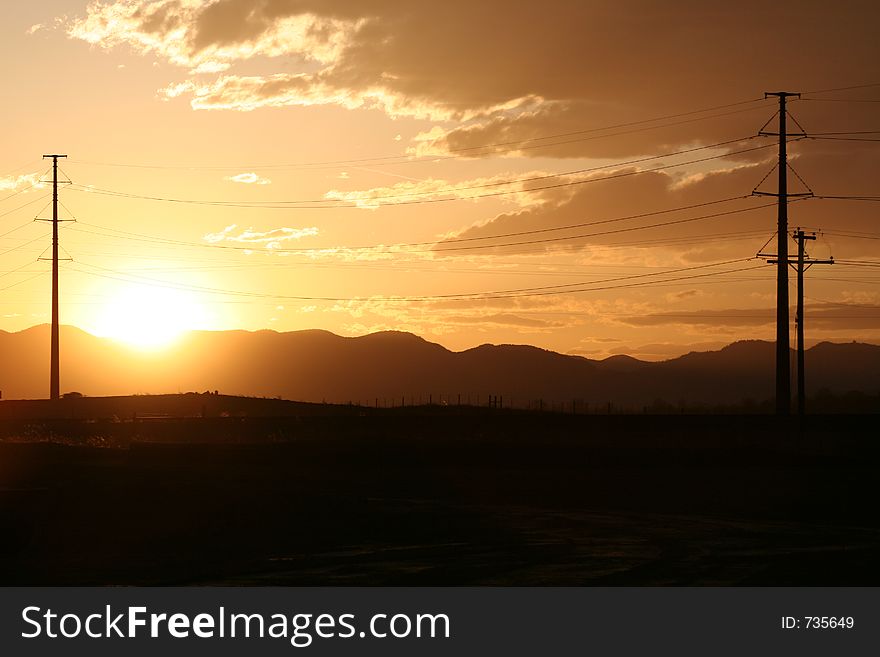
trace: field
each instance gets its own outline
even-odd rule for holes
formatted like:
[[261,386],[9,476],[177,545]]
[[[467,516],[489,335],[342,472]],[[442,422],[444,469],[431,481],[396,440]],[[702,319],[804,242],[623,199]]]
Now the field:
[[126,419],[0,419],[0,581],[6,585],[144,584],[371,585],[880,585],[880,518],[876,485],[880,448],[864,416],[812,416],[805,428],[766,416],[603,416],[431,407],[373,410],[315,405],[286,417],[146,417]]

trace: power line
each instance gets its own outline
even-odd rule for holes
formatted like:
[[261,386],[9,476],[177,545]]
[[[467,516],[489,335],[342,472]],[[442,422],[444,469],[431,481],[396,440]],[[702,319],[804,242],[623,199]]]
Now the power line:
[[[0,279],[11,274],[18,273],[26,267],[30,266],[34,263],[30,262],[25,262],[25,263],[14,269],[6,271],[0,273]],[[42,271],[38,272],[41,274],[46,272]]]
[[40,235],[26,242],[17,245],[5,251],[0,252],[0,256],[6,255],[23,247],[31,244],[40,240],[44,239],[45,235]]
[[36,198],[28,202],[17,207],[0,214],[0,218],[7,216],[23,208],[45,199],[49,197],[49,194],[47,194]]
[[[369,164],[378,166],[383,163],[396,164],[393,160],[399,160],[403,163],[434,162],[449,159],[457,159],[457,154],[475,150],[530,143],[534,141],[554,139],[642,125],[755,103],[763,103],[764,98],[756,98],[748,100],[736,102],[648,119],[615,124],[597,128],[593,128],[513,141],[488,143],[469,147],[447,150],[452,156],[426,156],[418,159],[405,155],[303,162],[291,164],[241,165],[220,166],[212,165],[155,165],[95,162],[75,160],[74,164],[133,168],[166,169],[229,170],[250,169],[261,170],[283,168],[317,168],[327,165],[336,165],[330,168],[336,168],[340,165]],[[655,126],[645,129],[657,129],[676,126],[681,124],[721,117],[743,112],[752,111],[757,107],[666,125]],[[645,130],[642,129],[599,136],[598,138],[624,135]],[[533,148],[560,145],[562,144],[549,144],[516,149],[521,150]]]
[[[573,267],[561,263],[545,264],[533,262],[521,263],[494,259],[504,269],[482,267],[465,269],[443,266],[438,269],[436,261],[427,261],[421,258],[414,260],[403,260],[404,252],[396,252],[394,262],[383,266],[384,260],[331,262],[310,259],[293,261],[287,258],[256,262],[251,260],[228,263],[226,259],[220,260],[209,258],[195,259],[191,256],[179,256],[132,254],[118,251],[110,252],[80,251],[84,255],[119,258],[127,260],[139,258],[150,260],[164,260],[179,263],[183,257],[189,262],[199,261],[210,263],[206,266],[174,267],[146,267],[141,270],[162,272],[233,269],[268,269],[310,267],[338,269],[357,269],[402,271],[420,271],[438,273],[496,274],[503,275],[571,276],[575,273],[582,273],[585,268],[658,269],[663,267],[617,263],[613,264],[591,263],[577,266],[577,272],[566,271],[562,268]],[[674,246],[715,242],[720,237],[727,237],[729,242],[746,240],[765,233],[761,231],[739,231],[732,232],[701,234],[676,238],[667,238],[618,242],[602,245],[607,248],[616,249],[634,246]],[[510,266],[543,266],[553,269],[530,272],[509,269]],[[538,253],[545,254],[544,249],[527,251],[519,250],[518,254]],[[431,267],[418,267],[414,265],[430,262]],[[88,232],[92,234],[114,238],[118,236]],[[263,255],[272,255],[269,251]]]
[[[546,233],[643,218],[710,206],[723,203],[750,198],[749,194],[700,203],[612,218],[533,230],[512,232],[466,238],[451,238],[442,240],[443,243],[459,243]],[[77,222],[83,225],[129,236],[135,236],[149,240],[164,243],[203,247],[252,251],[255,247],[224,245],[209,243],[197,243],[161,238],[135,233],[130,233],[86,222]],[[400,247],[431,246],[438,243],[437,239],[430,241],[406,243],[394,245]],[[349,250],[364,249],[372,250],[383,245],[344,247]],[[310,250],[320,251],[325,249],[318,247]],[[273,249],[277,251],[285,251],[278,249]]]
[[880,130],[861,130],[857,131],[840,131],[818,132],[812,132],[807,134],[806,136],[811,138],[821,136],[840,136],[861,135],[880,134]]
[[871,138],[849,137],[835,137],[827,136],[829,137],[817,136],[808,136],[807,138],[812,140],[835,141],[860,142],[867,143],[880,141],[880,138]]
[[844,99],[822,98],[802,98],[801,101],[816,102],[831,102],[854,103],[880,103],[880,99]]
[[813,198],[832,200],[842,200],[865,201],[871,202],[880,201],[880,196],[871,196],[867,195],[863,196],[853,195],[818,195]]
[[41,161],[34,160],[30,160],[25,164],[3,174],[0,174],[0,177],[6,177],[16,173],[26,168],[28,168]]
[[0,289],[0,291],[4,291],[33,280],[44,275],[48,273],[48,271],[44,271],[36,274],[30,277],[17,282],[6,286]]
[[[543,138],[535,138],[518,141],[511,141],[499,144],[500,146],[518,146],[510,150],[518,152],[533,149],[565,145],[572,143],[625,135],[663,128],[673,127],[681,125],[753,111],[761,107],[753,107],[751,108],[702,117],[656,126],[650,126],[637,129],[598,135],[560,142],[530,146],[520,146],[516,145]],[[472,150],[484,150],[488,146],[475,146],[457,149],[451,149],[446,152],[459,153]],[[580,134],[584,132],[596,132],[598,129],[580,131],[569,134]],[[474,156],[492,155],[492,151]],[[750,102],[762,101],[765,99],[756,99]],[[643,122],[635,122],[634,125]]]
[[873,82],[871,83],[867,83],[842,87],[821,89],[803,92],[801,94],[811,94],[828,93],[838,91],[843,91],[857,89],[861,89],[873,87],[880,87],[880,82]]
[[638,230],[643,230],[682,224],[702,220],[742,213],[772,206],[776,203],[770,203],[746,208],[727,211],[694,217],[657,223],[635,227],[625,228],[561,237],[496,244],[478,245],[455,247],[437,247],[431,250],[435,252],[469,250],[483,248],[497,248],[544,243],[548,243],[616,234]]
[[[752,211],[772,206],[776,203],[768,203],[760,205],[669,221],[612,230],[549,238],[511,242],[460,246],[443,247],[444,241],[405,243],[391,245],[343,246],[311,247],[292,249],[273,248],[271,253],[292,253],[296,254],[364,251],[378,254],[385,253],[396,254],[401,249],[406,249],[405,253],[432,253],[448,251],[458,251],[532,245],[559,242],[635,231],[682,224]],[[255,251],[255,246],[238,246],[218,244],[210,244],[158,238],[132,233],[128,233],[89,223],[80,221],[73,231],[95,234],[102,234],[80,228],[81,225],[119,233],[120,237],[131,240],[190,247],[232,250],[237,251]],[[674,210],[665,210],[657,212],[585,223],[584,226],[601,224],[668,213]],[[515,234],[502,234],[489,237],[457,238],[455,243],[479,241],[494,238],[504,237]],[[541,231],[521,231],[521,233],[533,233],[545,232]],[[424,246],[434,247],[427,249],[412,248]],[[116,237],[116,235],[103,235],[107,237]]]
[[27,222],[16,227],[4,233],[0,234],[0,238],[3,238],[27,226],[31,225],[34,221],[27,221]]
[[[198,286],[181,285],[141,276],[133,276],[114,270],[93,265],[85,265],[100,272],[92,272],[73,267],[77,271],[95,276],[117,280],[129,283],[139,283],[187,291],[256,298],[282,299],[304,301],[350,302],[365,301],[403,302],[449,300],[484,300],[569,294],[654,285],[765,268],[764,265],[682,276],[656,281],[649,281],[598,287],[585,287],[578,289],[559,290],[557,286],[550,286],[542,291],[531,291],[508,294],[500,293],[473,293],[417,296],[381,297],[327,297],[271,294],[228,290]],[[663,275],[659,272],[655,275]]]
[[[355,198],[351,201],[331,198],[252,202],[191,199],[142,195],[75,184],[71,187],[76,191],[143,200],[224,207],[240,207],[258,209],[319,209],[362,208],[364,203],[380,206],[408,205],[466,200],[536,192],[622,178],[719,159],[769,148],[772,144],[730,151],[717,155],[643,169],[614,173],[609,175],[530,188],[442,198],[422,198],[444,194],[455,194],[465,191],[517,184],[522,184],[591,173],[596,171],[611,170],[652,160],[720,147],[753,139],[751,136],[683,150],[607,165],[538,176],[459,187],[379,196]],[[417,200],[382,203],[377,201],[413,197]],[[322,204],[317,206],[305,205],[312,203]]]
[[24,188],[18,190],[7,196],[0,199],[0,202],[4,202],[9,199],[35,188],[37,186],[37,182]]

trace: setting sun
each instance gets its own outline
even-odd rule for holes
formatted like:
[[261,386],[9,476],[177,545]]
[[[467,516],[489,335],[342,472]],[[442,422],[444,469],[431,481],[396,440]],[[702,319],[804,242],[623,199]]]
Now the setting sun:
[[185,292],[148,285],[132,285],[124,288],[108,300],[96,314],[94,331],[97,335],[110,338],[140,349],[160,349],[173,343],[185,332],[193,329],[199,318],[199,306]]

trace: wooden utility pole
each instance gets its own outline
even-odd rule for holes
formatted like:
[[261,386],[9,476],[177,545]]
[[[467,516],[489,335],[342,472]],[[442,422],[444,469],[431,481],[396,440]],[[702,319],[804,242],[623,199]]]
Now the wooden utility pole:
[[816,232],[808,233],[798,228],[793,235],[798,242],[797,275],[797,309],[795,318],[797,330],[797,354],[798,416],[803,419],[805,412],[804,337],[804,297],[803,290],[804,286],[803,277],[805,270],[816,264],[834,264],[833,257],[826,260],[805,259],[805,250],[804,246],[805,240],[816,240]]

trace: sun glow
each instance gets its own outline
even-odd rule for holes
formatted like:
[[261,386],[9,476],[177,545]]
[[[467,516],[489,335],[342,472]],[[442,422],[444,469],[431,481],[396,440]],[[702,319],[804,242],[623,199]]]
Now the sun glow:
[[160,349],[171,345],[185,332],[196,328],[202,318],[199,304],[185,292],[152,286],[129,286],[121,290],[105,304],[95,320],[94,332],[99,336],[110,338],[140,349],[151,350]]

